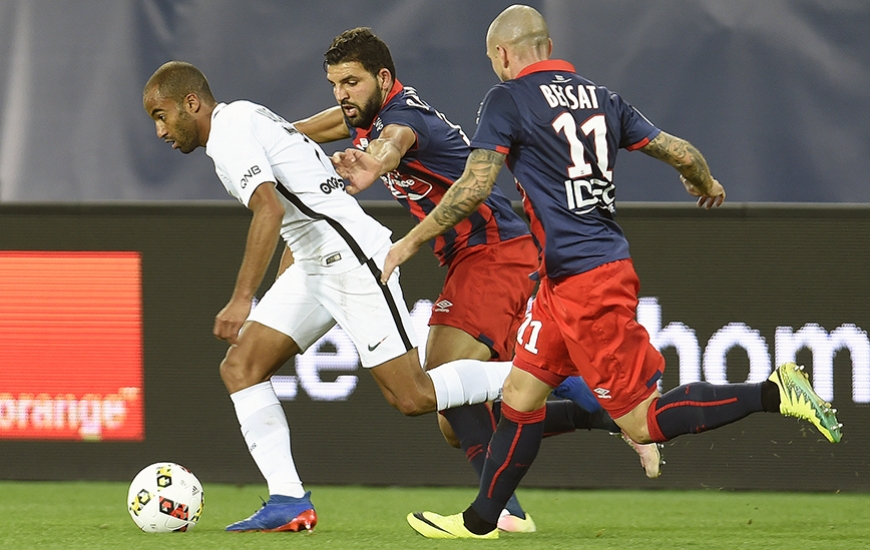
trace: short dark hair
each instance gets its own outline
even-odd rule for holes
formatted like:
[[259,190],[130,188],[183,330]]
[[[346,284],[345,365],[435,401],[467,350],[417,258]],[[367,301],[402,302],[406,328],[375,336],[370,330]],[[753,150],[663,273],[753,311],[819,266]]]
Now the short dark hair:
[[325,53],[324,70],[328,66],[348,62],[359,62],[367,72],[376,75],[382,68],[386,68],[395,80],[396,76],[395,67],[388,46],[367,27],[357,27],[343,32],[334,39],[330,47]]
[[161,96],[172,100],[180,104],[189,93],[195,93],[206,103],[216,103],[205,75],[196,67],[190,63],[179,61],[170,61],[158,68],[145,85],[144,92],[154,87]]

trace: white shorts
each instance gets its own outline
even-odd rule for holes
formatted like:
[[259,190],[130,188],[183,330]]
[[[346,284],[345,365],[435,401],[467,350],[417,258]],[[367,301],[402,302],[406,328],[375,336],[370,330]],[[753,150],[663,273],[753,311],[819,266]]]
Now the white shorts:
[[337,323],[346,332],[357,348],[363,368],[373,368],[404,354],[417,346],[416,335],[399,283],[398,268],[391,276],[386,286],[380,284],[379,277],[384,258],[389,248],[385,247],[375,258],[356,268],[337,274],[308,274],[293,264],[278,278],[249,315],[248,320],[259,323],[291,337],[304,352]]

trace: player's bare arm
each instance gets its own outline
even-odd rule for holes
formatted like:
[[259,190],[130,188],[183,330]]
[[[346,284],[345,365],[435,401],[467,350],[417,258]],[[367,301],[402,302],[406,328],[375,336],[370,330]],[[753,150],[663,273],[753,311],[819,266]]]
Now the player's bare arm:
[[490,194],[499,172],[504,163],[505,155],[492,150],[480,149],[474,149],[469,156],[463,174],[445,195],[440,204],[435,208],[427,219],[431,217],[438,227],[438,232],[422,239],[421,244],[448,230],[467,217],[477,209]]
[[698,205],[709,209],[714,206],[719,206],[725,201],[725,194],[724,189],[712,175],[705,159],[699,150],[693,146],[690,142],[662,131],[652,140],[640,150],[652,157],[663,161],[675,168],[680,173],[682,182],[690,194],[699,198]]
[[504,163],[506,155],[495,151],[483,149],[475,149],[469,155],[463,174],[450,188],[435,209],[406,235],[392,246],[386,258],[380,281],[385,283],[394,269],[409,259],[426,242],[442,234],[473,213],[490,194],[500,169]]
[[252,300],[264,277],[277,246],[284,209],[277,196],[274,184],[266,182],[257,187],[248,204],[253,214],[247,238],[244,256],[231,299],[216,317],[213,332],[217,338],[235,343],[240,329],[250,312]]
[[332,160],[337,172],[351,184],[346,189],[351,194],[355,194],[369,187],[381,176],[397,168],[402,158],[406,153],[417,141],[416,133],[410,127],[394,124],[390,124],[385,127],[378,138],[370,143],[365,152],[354,149],[349,149],[344,152],[333,154]]
[[380,172],[379,176],[396,169],[399,165],[402,158],[410,148],[414,146],[417,140],[416,133],[409,127],[396,124],[390,124],[385,127],[378,138],[370,143],[366,150],[380,165]]
[[345,122],[340,106],[336,106],[327,109],[310,117],[297,121],[293,123],[297,130],[319,143],[325,143],[349,138],[350,134]]

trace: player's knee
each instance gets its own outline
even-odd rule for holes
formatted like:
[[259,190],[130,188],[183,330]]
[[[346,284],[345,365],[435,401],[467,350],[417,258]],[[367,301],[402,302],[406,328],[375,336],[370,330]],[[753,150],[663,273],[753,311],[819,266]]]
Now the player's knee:
[[405,416],[417,416],[433,412],[437,409],[434,399],[424,394],[410,394],[402,396],[396,396],[394,400],[391,404]]
[[231,346],[220,365],[219,370],[220,376],[230,394],[251,386],[262,381],[262,380],[252,378],[251,371],[236,351],[235,346]]
[[617,423],[625,434],[635,442],[641,444],[645,444],[652,443],[652,441],[646,419],[646,415],[641,416],[627,417],[620,418]]
[[420,406],[415,400],[399,399],[394,403],[394,407],[406,416],[418,416],[432,411],[425,408]]
[[653,406],[660,395],[656,392],[640,403],[627,414],[615,419],[616,424],[618,424],[624,433],[634,441],[640,444],[646,444],[654,442],[650,433],[648,413],[651,406]]
[[237,365],[232,362],[229,357],[225,357],[220,366],[219,371],[221,379],[224,383],[230,393],[234,393],[235,391],[239,391],[241,383],[240,370]]

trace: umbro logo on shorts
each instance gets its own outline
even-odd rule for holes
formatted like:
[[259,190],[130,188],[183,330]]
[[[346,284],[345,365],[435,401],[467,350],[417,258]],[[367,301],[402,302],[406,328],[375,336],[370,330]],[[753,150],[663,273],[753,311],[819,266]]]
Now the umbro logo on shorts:
[[596,388],[593,390],[599,399],[610,399],[613,397],[610,395],[610,391],[609,389],[601,388]]
[[449,309],[453,306],[453,303],[447,300],[442,300],[434,304],[434,311],[437,312],[449,313]]

